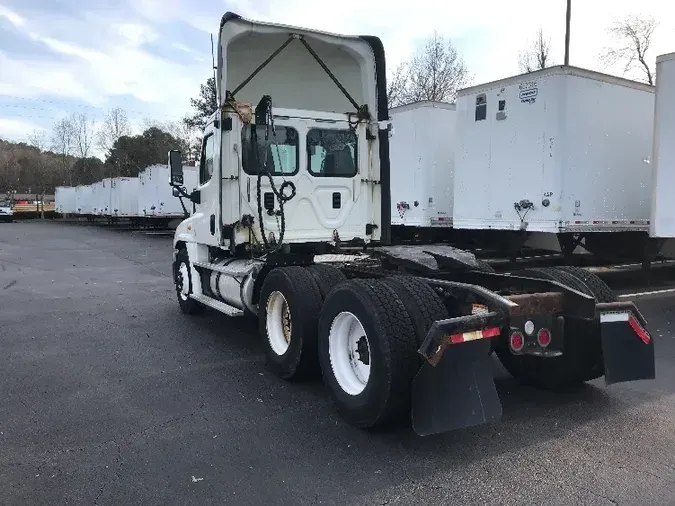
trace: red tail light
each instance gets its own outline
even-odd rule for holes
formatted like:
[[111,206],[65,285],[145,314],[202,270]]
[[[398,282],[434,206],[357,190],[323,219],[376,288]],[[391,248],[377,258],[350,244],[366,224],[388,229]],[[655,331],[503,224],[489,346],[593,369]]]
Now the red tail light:
[[525,342],[523,334],[517,331],[511,334],[509,342],[512,350],[518,352],[522,350],[524,346]]
[[546,348],[551,342],[551,331],[545,328],[543,328],[538,331],[537,338],[538,345],[544,348]]

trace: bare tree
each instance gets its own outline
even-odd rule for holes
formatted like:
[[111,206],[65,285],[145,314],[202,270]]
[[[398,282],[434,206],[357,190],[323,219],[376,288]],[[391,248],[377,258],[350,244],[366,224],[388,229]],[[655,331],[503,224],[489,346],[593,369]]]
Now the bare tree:
[[68,176],[67,177],[69,184],[72,185],[72,171],[71,171],[69,155],[72,154],[74,147],[73,125],[69,118],[63,118],[54,125],[52,135],[52,149],[60,156],[63,174]]
[[518,64],[521,72],[527,73],[546,68],[551,65],[551,43],[549,39],[544,36],[543,29],[540,27],[534,40],[529,42],[527,48],[519,53]]
[[125,111],[121,108],[117,107],[110,110],[103,122],[98,132],[97,139],[98,147],[104,151],[108,152],[119,138],[126,135],[131,135],[131,128]]
[[394,71],[390,78],[388,79],[387,88],[388,107],[393,107],[402,103],[407,83],[407,73],[408,71],[406,62],[402,62]]
[[446,39],[435,31],[416,51],[410,61],[404,62],[396,69],[388,87],[388,99],[390,107],[425,100],[449,102],[454,101],[457,91],[469,84],[470,78],[466,65],[451,41]]
[[92,118],[91,122],[86,114],[73,114],[70,121],[73,129],[73,141],[75,152],[80,158],[85,159],[89,156],[92,146],[95,133],[95,122]]
[[[120,137],[131,135],[131,128],[125,111],[121,108],[117,107],[110,110],[103,122],[98,132],[97,139],[98,147],[106,153],[107,157]],[[120,161],[116,158],[115,173],[117,176],[121,175],[121,166]]]
[[46,138],[46,131],[42,130],[35,129],[29,136],[28,138],[30,145],[40,151],[45,151],[47,143]]
[[41,218],[44,219],[44,199],[48,183],[47,179],[45,158],[42,155],[42,151],[44,151],[46,146],[46,134],[44,130],[39,130],[35,129],[29,136],[28,139],[30,144],[36,151],[36,153],[34,165],[37,177],[37,186],[40,190],[42,206],[41,207]]
[[605,48],[599,58],[606,67],[622,64],[624,68],[624,75],[636,67],[644,75],[643,80],[650,85],[654,85],[655,73],[650,64],[647,54],[652,43],[654,33],[659,23],[654,18],[631,15],[613,24],[609,29],[609,33],[616,41],[616,47]]

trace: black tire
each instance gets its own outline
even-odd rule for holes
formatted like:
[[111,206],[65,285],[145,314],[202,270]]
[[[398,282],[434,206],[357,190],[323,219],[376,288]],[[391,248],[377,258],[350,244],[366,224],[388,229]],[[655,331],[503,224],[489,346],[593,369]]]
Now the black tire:
[[[425,282],[411,276],[394,276],[382,279],[382,282],[394,290],[403,303],[415,329],[417,350],[423,342],[432,324],[436,321],[449,318],[448,311],[438,294]],[[425,359],[418,354],[418,358],[421,364]]]
[[341,282],[347,279],[343,272],[331,265],[323,264],[314,264],[307,267],[307,269],[313,277],[316,284],[319,289],[323,301],[334,287]]
[[477,270],[485,272],[494,273],[496,272],[494,268],[490,264],[485,261],[477,259],[476,258],[476,262],[478,266]]
[[556,268],[556,269],[567,273],[584,283],[588,290],[588,294],[594,296],[597,302],[602,303],[616,302],[618,299],[609,286],[597,275],[585,269],[573,266],[561,266]]
[[[179,305],[182,311],[187,314],[199,314],[203,312],[206,306],[191,298],[185,296],[182,290],[185,282],[189,283],[188,294],[193,293],[193,288],[189,257],[187,252],[184,248],[177,252],[174,276],[174,281]],[[181,264],[185,264],[187,275],[187,280],[183,279],[183,275],[181,273]]]
[[[557,357],[540,357],[528,355],[514,355],[504,342],[494,350],[507,371],[519,381],[542,389],[554,390],[577,387],[588,381],[601,377],[604,373],[604,365],[599,331],[594,323],[568,319],[565,325],[563,354]],[[520,270],[517,274],[530,277],[552,280],[591,296],[590,290],[583,282],[569,273],[553,268]]]
[[[412,381],[419,368],[417,357],[415,328],[407,314],[405,306],[394,290],[383,282],[372,279],[353,279],[337,285],[324,302],[319,321],[319,360],[324,380],[342,416],[352,424],[364,428],[376,428],[410,418],[411,393]],[[370,351],[369,355],[370,375],[362,392],[350,394],[340,386],[332,366],[330,348],[330,334],[335,318],[343,312],[349,312],[359,320],[366,334]]]
[[[317,332],[318,318],[322,301],[320,291],[308,270],[298,265],[273,268],[267,275],[262,285],[259,306],[259,331],[263,341],[268,365],[278,377],[285,379],[302,379],[319,376],[319,369],[317,355]],[[277,352],[274,348],[275,336],[274,329],[269,333],[267,327],[268,303],[285,300],[290,316],[290,339],[286,350]],[[278,292],[284,297],[282,300],[274,293]]]

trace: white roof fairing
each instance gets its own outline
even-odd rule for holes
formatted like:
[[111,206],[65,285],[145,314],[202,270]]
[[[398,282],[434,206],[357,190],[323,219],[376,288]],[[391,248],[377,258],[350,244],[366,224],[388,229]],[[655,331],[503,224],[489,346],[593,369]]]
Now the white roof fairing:
[[[379,66],[371,43],[363,37],[339,35],[283,25],[247,20],[228,12],[221,21],[218,48],[217,82],[221,106],[226,101],[226,90],[231,93],[292,36],[301,36],[315,52],[359,106],[366,105],[374,121],[386,111],[378,111],[378,84],[383,90],[385,83],[378,83],[378,71],[384,71],[384,61]],[[257,105],[263,95],[271,95],[274,108],[310,110],[341,113],[357,112],[352,104],[310,53],[300,40],[293,40],[269,62],[255,77],[236,93],[235,99]],[[386,96],[380,103],[386,110]]]

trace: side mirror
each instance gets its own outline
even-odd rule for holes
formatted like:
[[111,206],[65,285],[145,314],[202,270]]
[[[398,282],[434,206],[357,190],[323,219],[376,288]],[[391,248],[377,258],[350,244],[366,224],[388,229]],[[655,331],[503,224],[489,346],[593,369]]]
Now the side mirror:
[[183,174],[183,168],[181,150],[170,150],[169,153],[169,162],[170,170],[171,184],[182,185],[184,181]]

